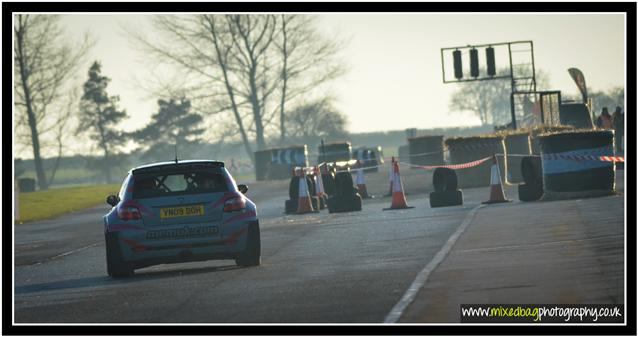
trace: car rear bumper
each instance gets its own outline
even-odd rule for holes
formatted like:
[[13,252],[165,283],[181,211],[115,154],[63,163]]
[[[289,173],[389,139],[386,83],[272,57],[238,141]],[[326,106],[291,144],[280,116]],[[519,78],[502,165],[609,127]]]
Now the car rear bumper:
[[238,222],[223,227],[216,236],[192,238],[147,239],[147,231],[121,231],[117,233],[118,241],[124,261],[132,262],[136,268],[159,264],[187,262],[217,259],[234,259],[238,253],[245,251],[247,242],[246,235],[248,227],[253,221]]

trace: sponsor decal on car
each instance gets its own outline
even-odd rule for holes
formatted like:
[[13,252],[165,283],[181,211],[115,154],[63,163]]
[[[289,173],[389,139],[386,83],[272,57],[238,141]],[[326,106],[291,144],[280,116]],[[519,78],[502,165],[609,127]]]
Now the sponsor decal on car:
[[198,237],[214,236],[218,235],[219,231],[217,226],[201,227],[190,227],[186,226],[182,228],[161,230],[148,231],[146,235],[146,239],[178,239]]

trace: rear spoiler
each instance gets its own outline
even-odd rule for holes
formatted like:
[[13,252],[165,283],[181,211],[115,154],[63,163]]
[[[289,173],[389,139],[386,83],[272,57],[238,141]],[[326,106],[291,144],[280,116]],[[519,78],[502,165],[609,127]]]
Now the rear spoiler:
[[165,172],[187,170],[210,169],[219,169],[225,167],[224,162],[214,162],[187,162],[169,163],[147,167],[143,167],[132,170],[133,175],[145,174],[149,174],[161,172]]

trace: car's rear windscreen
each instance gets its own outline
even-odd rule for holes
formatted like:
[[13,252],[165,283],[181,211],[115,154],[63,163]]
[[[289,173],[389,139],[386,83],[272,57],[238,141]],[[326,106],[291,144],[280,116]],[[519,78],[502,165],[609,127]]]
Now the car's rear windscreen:
[[164,172],[157,172],[140,174],[134,176],[133,192],[133,198],[138,199],[168,196],[207,193],[225,192],[229,190],[224,176],[220,169],[212,170],[209,169],[205,170],[175,170]]

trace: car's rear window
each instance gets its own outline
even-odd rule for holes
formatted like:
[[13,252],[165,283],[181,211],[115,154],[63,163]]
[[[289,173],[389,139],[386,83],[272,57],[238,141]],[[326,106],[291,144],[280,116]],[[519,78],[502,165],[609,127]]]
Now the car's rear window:
[[224,178],[223,174],[207,171],[188,171],[184,172],[176,172],[164,173],[144,174],[136,175],[133,190],[133,199],[151,198],[166,196],[206,193],[223,192],[228,191],[228,187]]

